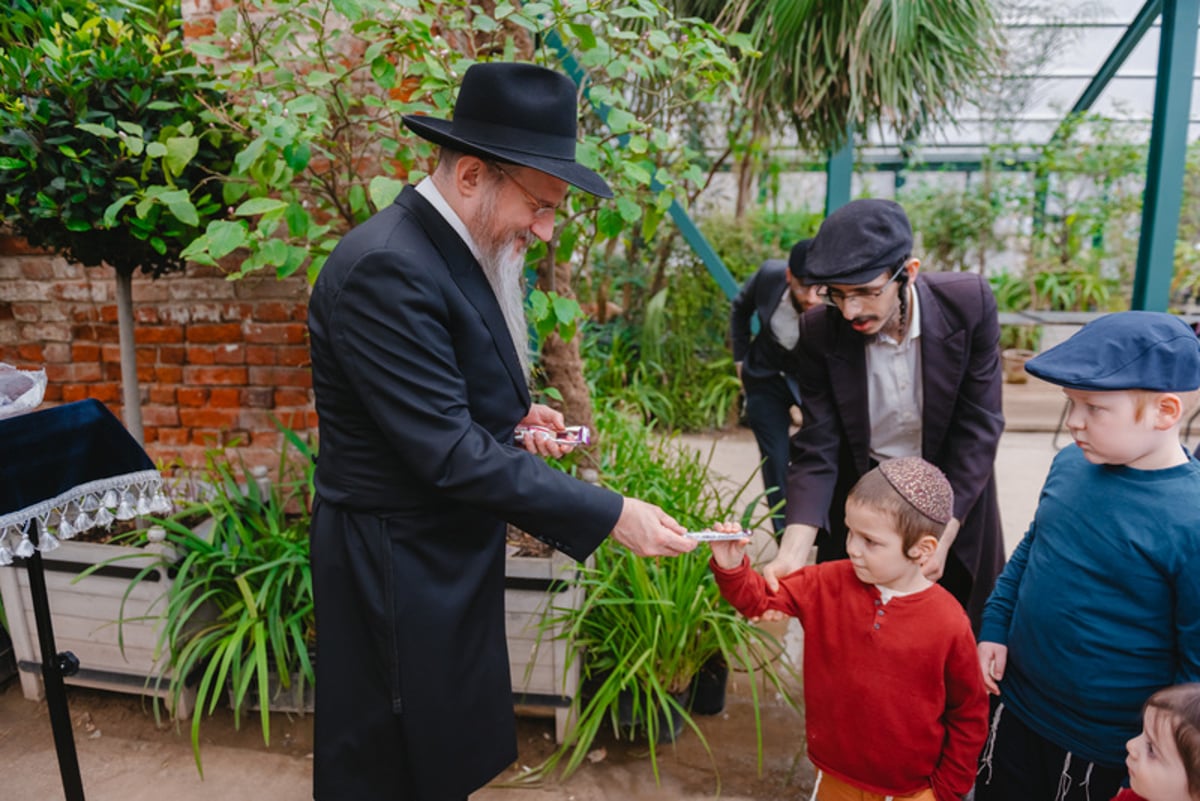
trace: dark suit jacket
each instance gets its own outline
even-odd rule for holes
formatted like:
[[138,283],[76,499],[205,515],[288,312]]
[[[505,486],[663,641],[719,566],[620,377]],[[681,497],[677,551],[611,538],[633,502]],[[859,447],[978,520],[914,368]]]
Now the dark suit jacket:
[[[919,276],[915,284],[921,306],[921,347],[923,392],[922,429],[922,456],[945,472],[954,490],[954,515],[963,522],[952,550],[975,579],[968,612],[979,612],[1003,564],[1003,546],[993,469],[996,452],[1003,427],[998,319],[995,300],[985,280],[971,273],[930,273]],[[808,311],[802,318],[798,357],[804,426],[793,436],[788,480],[787,521],[825,527],[835,546],[844,541],[844,501],[852,484],[870,469],[869,443],[870,431],[864,336],[854,331],[835,308],[821,306]]]
[[[748,383],[776,378],[781,373],[791,373],[795,367],[795,357],[776,340],[771,331],[770,322],[786,289],[787,262],[783,260],[767,260],[748,278],[731,304],[730,333],[734,362],[742,362],[742,380]],[[761,326],[757,335],[752,334],[751,321],[756,313]],[[794,379],[788,383],[795,391]]]
[[506,520],[583,560],[612,529],[621,511],[621,496],[569,477],[512,444],[514,426],[531,408],[525,379],[493,290],[464,242],[424,198],[408,186],[391,206],[348,234],[328,259],[314,287],[308,311],[320,443],[312,537],[318,635],[315,797],[359,801],[409,797],[394,784],[396,760],[405,760],[421,801],[463,798],[509,765],[517,755],[504,627],[503,574]]

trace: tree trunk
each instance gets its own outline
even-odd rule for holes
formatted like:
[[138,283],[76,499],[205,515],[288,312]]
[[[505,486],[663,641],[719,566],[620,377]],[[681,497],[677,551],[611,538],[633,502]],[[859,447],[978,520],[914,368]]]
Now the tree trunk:
[[141,409],[140,389],[137,372],[134,327],[132,290],[132,271],[116,270],[116,296],[118,316],[121,376],[123,399],[122,417],[128,431],[139,444],[144,444],[144,436]]
[[[570,342],[564,342],[556,332],[549,335],[542,344],[541,355],[541,364],[546,385],[557,388],[563,398],[562,404],[555,402],[551,404],[562,412],[568,425],[584,425],[593,428],[593,409],[589,391],[583,373],[583,362],[579,346],[581,333],[577,332]],[[550,247],[548,256],[538,266],[538,285],[544,288],[551,288],[561,296],[575,298],[571,286],[571,268],[569,263],[553,264],[554,247]]]

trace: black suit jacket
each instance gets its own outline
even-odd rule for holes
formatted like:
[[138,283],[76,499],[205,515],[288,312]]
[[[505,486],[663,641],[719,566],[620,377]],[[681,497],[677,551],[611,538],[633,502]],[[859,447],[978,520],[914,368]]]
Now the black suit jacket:
[[[778,309],[780,300],[787,287],[787,262],[783,260],[767,260],[748,278],[731,304],[730,325],[731,344],[734,361],[742,363],[742,381],[749,383],[777,378],[781,373],[789,374],[795,371],[795,356],[775,339],[770,326],[771,319]],[[751,322],[756,313],[760,324],[759,333],[752,335]],[[793,378],[789,382],[794,394],[795,383]]]
[[[317,798],[363,801],[400,797],[385,760],[352,760],[359,754],[390,754],[407,760],[421,799],[462,798],[509,765],[517,755],[504,627],[503,572],[505,545],[503,521],[509,521],[578,559],[584,559],[614,527],[623,503],[620,495],[573,479],[512,444],[515,424],[529,412],[530,399],[511,338],[491,287],[465,243],[421,195],[408,186],[393,204],[347,235],[330,256],[315,285],[308,312],[320,440],[312,543],[318,618]],[[339,690],[337,704],[322,705],[322,694],[336,682],[349,682],[353,691]],[[362,636],[346,633],[362,623]],[[336,640],[336,652],[321,647]]]
[[[954,515],[963,522],[952,549],[975,579],[968,611],[975,620],[1003,564],[1003,544],[994,477],[994,461],[1003,427],[997,307],[989,285],[977,275],[964,273],[926,273],[914,283],[921,306],[922,456],[944,471],[954,490]],[[837,309],[823,306],[808,310],[801,320],[798,349],[803,426],[793,437],[788,478],[787,521],[823,527],[835,541],[845,541],[844,504],[851,485],[870,469],[870,429],[864,336],[854,331]]]

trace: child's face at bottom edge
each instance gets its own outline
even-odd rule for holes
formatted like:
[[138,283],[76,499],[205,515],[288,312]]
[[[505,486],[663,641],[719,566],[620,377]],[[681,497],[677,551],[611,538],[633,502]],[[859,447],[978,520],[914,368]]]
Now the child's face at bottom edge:
[[897,532],[893,516],[878,509],[852,501],[847,502],[845,514],[847,529],[847,552],[857,578],[865,583],[889,587],[910,581],[920,573],[920,564],[903,552],[903,537]]
[[1174,716],[1162,709],[1150,708],[1144,712],[1143,733],[1127,742],[1128,755],[1126,761],[1132,790],[1148,801],[1190,801],[1193,797],[1189,794],[1187,771],[1184,765],[1175,740],[1174,731],[1176,723]]

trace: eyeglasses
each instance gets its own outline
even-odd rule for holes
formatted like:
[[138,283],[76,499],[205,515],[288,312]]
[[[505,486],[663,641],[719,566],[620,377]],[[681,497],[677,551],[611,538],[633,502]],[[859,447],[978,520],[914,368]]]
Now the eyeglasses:
[[894,271],[888,281],[877,289],[859,290],[848,292],[832,288],[826,285],[817,288],[817,294],[827,305],[839,307],[851,300],[865,302],[879,298],[891,283],[897,280],[900,275],[904,273],[904,267],[906,262],[902,262]]
[[492,162],[491,166],[508,179],[522,192],[533,206],[533,213],[535,217],[552,217],[558,212],[559,204],[549,203],[540,199],[529,190],[509,172],[498,163]]

